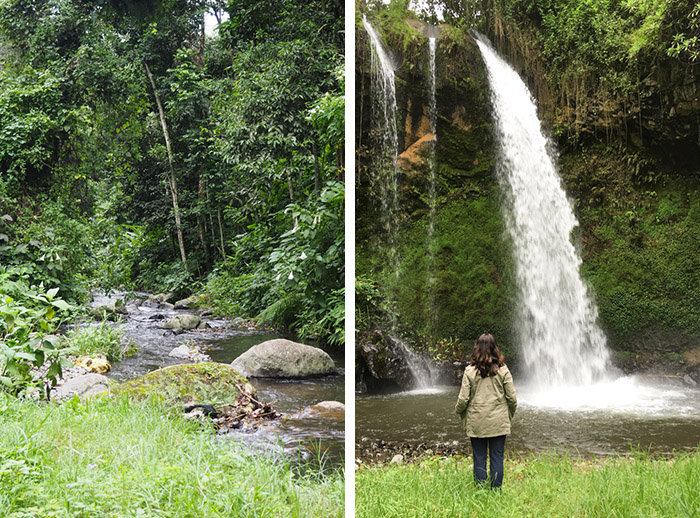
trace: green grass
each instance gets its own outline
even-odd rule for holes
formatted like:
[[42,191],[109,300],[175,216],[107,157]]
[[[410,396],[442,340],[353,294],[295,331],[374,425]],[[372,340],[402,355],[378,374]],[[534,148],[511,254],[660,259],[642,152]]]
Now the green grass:
[[700,517],[700,454],[682,454],[672,459],[653,459],[640,452],[629,457],[619,457],[603,460],[577,460],[553,454],[506,460],[504,485],[499,493],[476,486],[472,480],[472,460],[462,458],[432,459],[419,464],[363,468],[356,473],[356,518],[424,517],[523,517],[599,517],[603,518],[664,517]]
[[124,326],[116,325],[112,325],[105,320],[99,324],[90,324],[68,332],[66,336],[65,353],[79,356],[99,354],[103,354],[111,361],[118,361],[129,355],[134,353],[136,346],[130,340],[124,341],[126,331]]
[[0,517],[25,518],[32,517],[173,517],[307,517],[318,516],[339,517],[343,515],[343,480],[340,474],[319,475],[318,471],[307,471],[301,476],[291,464],[253,455],[232,441],[214,439],[210,433],[176,416],[166,416],[167,410],[152,402],[133,404],[124,399],[104,400],[82,403],[75,400],[60,406],[22,401],[0,393]]

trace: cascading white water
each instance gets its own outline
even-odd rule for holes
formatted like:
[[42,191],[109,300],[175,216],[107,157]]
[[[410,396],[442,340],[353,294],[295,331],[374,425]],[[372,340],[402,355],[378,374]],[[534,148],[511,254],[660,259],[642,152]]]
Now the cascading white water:
[[372,124],[378,133],[375,157],[376,180],[379,184],[382,223],[386,234],[388,258],[394,270],[395,276],[399,276],[400,264],[396,247],[396,220],[398,213],[398,192],[397,177],[398,147],[397,112],[394,59],[389,50],[383,45],[381,36],[363,14],[363,25],[370,39],[372,52],[371,56],[372,78]]
[[[400,261],[396,246],[397,221],[399,210],[399,202],[397,178],[398,174],[398,151],[397,112],[395,78],[395,61],[389,50],[383,45],[381,36],[363,14],[363,25],[370,39],[372,52],[372,125],[377,132],[377,151],[374,164],[375,170],[375,180],[379,185],[382,223],[385,231],[387,255],[398,283],[400,269]],[[433,372],[433,367],[429,361],[411,350],[398,336],[396,316],[390,312],[391,324],[390,340],[394,344],[393,350],[402,356],[411,371],[419,390],[430,389],[437,374]],[[431,131],[435,131],[431,121]]]
[[436,176],[437,158],[436,154],[437,140],[437,118],[436,95],[436,64],[435,60],[437,37],[429,37],[429,66],[430,70],[429,81],[429,113],[430,131],[435,136],[431,144],[429,162],[428,196],[429,210],[426,244],[428,262],[427,271],[428,309],[427,313],[433,327],[437,324],[437,307],[435,301],[434,243],[436,208]]
[[500,57],[483,36],[475,35],[476,40],[486,65],[490,87],[499,152],[498,179],[504,196],[506,223],[515,256],[518,291],[518,312],[517,331],[528,378],[542,388],[560,388],[564,386],[584,386],[608,378],[610,358],[605,336],[597,323],[597,308],[579,274],[581,258],[571,240],[571,233],[578,224],[564,190],[553,158],[549,151],[553,144],[544,136],[537,114],[536,105],[526,85],[515,70]]

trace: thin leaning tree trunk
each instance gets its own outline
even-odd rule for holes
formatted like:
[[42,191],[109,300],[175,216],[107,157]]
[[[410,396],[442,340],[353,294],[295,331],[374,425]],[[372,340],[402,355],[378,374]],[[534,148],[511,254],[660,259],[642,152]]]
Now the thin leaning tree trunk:
[[169,168],[169,178],[168,178],[173,205],[179,247],[182,263],[186,262],[186,256],[182,231],[177,191],[177,186],[170,138],[167,126],[165,115],[156,87],[154,78],[146,61],[143,62],[153,90],[159,114],[161,126],[163,131],[167,152]]

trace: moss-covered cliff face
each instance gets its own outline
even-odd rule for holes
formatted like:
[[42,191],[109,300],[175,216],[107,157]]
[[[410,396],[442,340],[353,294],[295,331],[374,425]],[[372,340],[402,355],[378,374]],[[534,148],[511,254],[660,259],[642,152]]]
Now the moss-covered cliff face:
[[[394,220],[397,229],[396,250],[400,267],[398,277],[388,257],[389,236],[381,224],[381,194],[372,177],[379,174],[371,157],[378,153],[371,145],[377,141],[371,115],[371,57],[369,40],[359,19],[356,32],[357,50],[357,138],[358,158],[356,223],[357,273],[361,284],[373,283],[378,288],[380,310],[368,315],[359,311],[360,325],[389,324],[388,312],[395,315],[400,333],[410,336],[417,347],[457,341],[470,344],[481,333],[489,331],[501,337],[504,348],[508,351],[512,290],[508,288],[509,262],[494,172],[494,146],[492,140],[488,87],[479,51],[467,31],[441,25],[436,53],[437,140],[430,132],[429,109],[429,52],[425,25],[409,15],[395,16],[385,13],[372,19],[400,64],[396,71],[397,105],[399,134],[398,181],[399,212]],[[430,187],[430,162],[434,145],[436,160],[435,211],[431,214]],[[359,305],[369,306],[359,292]],[[433,239],[429,239],[431,224]]]
[[[599,308],[600,320],[619,365],[631,370],[657,367],[667,372],[700,371],[700,94],[699,66],[644,47],[636,56],[636,69],[624,61],[587,59],[585,52],[603,54],[605,42],[562,42],[560,50],[544,46],[552,41],[542,24],[544,15],[516,9],[524,0],[486,2],[491,9],[480,23],[527,80],[538,100],[543,124],[558,144],[560,172],[580,223],[577,236],[583,260],[582,275],[589,283]],[[370,48],[360,22],[357,27],[358,120],[357,271],[365,291],[358,294],[360,326],[369,327],[389,311],[397,315],[401,332],[414,335],[414,343],[432,344],[433,353],[458,357],[466,352],[480,332],[490,331],[500,338],[511,360],[518,355],[511,342],[513,292],[512,263],[503,229],[495,172],[488,87],[480,56],[467,31],[441,26],[437,55],[437,206],[434,243],[427,245],[429,218],[427,147],[419,142],[426,132],[428,71],[427,42],[419,22],[407,14],[386,11],[372,19],[402,62],[396,73],[401,150],[399,182],[401,206],[397,239],[401,270],[397,279],[385,258],[387,241],[376,212],[380,204],[372,185],[370,104]],[[634,36],[633,16],[622,20]],[[378,292],[366,289],[371,280]],[[502,6],[512,3],[510,15]]]

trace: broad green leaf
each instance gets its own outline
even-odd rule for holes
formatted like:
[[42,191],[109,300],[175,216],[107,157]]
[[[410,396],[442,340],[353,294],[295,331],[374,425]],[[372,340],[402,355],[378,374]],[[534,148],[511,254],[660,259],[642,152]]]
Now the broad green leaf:
[[73,309],[73,307],[63,300],[59,299],[58,300],[52,301],[53,307],[54,306],[64,311],[69,311]]
[[61,363],[59,362],[53,362],[50,366],[47,372],[47,377],[52,378],[62,375],[62,370]]

